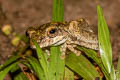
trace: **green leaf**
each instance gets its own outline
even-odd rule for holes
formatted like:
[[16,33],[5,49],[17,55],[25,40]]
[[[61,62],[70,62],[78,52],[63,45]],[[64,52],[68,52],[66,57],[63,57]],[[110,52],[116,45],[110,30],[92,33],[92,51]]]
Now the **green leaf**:
[[3,68],[7,67],[11,64],[15,62],[17,62],[17,60],[21,57],[19,56],[14,56],[10,57],[7,61],[8,62],[3,63],[5,64],[0,65],[0,71],[4,69]]
[[115,79],[115,74],[112,62],[112,49],[110,41],[109,33],[108,26],[107,25],[104,17],[103,14],[101,7],[99,5],[97,6],[98,20],[98,35],[99,45],[101,58],[104,65],[107,71],[108,73],[109,71],[112,80]]
[[77,73],[85,79],[88,80],[94,80],[98,77],[100,77],[94,66],[83,56],[82,55],[78,56],[77,56],[73,53],[72,53],[68,55],[66,59],[66,65],[71,69]]
[[103,15],[102,10],[100,6],[97,6],[98,18],[98,35],[99,43],[100,53],[102,60],[103,64],[104,64],[106,69],[107,69],[109,73],[111,72],[112,60],[112,50],[110,42],[109,34],[108,27],[106,23],[105,19]]
[[[33,69],[33,70],[36,74],[40,80],[46,80],[46,77],[42,67],[36,58],[35,58],[31,56],[30,58],[30,56],[26,59],[28,60],[30,64]],[[28,65],[28,67],[29,67],[29,66]]]
[[18,64],[18,62],[16,62],[12,64],[7,67],[1,71],[0,72],[0,80],[4,80],[3,79],[8,72]]
[[[64,74],[65,60],[62,60],[60,59],[61,53],[59,49],[59,47],[51,47],[51,51],[50,49],[51,53],[50,60],[50,64],[49,69],[50,73],[51,77],[50,75],[50,80],[63,80]],[[63,22],[64,20],[64,11],[63,0],[53,0],[53,8],[52,21],[55,22]]]
[[[63,80],[64,74],[64,72],[65,60],[64,60],[60,58],[61,54],[59,47],[51,47],[50,52],[51,50],[50,54],[51,52],[50,59],[49,65],[50,63],[49,68],[49,69],[51,77],[50,80]],[[56,75],[55,76],[55,74],[56,74]]]
[[46,80],[49,80],[49,74],[47,61],[44,54],[45,54],[47,53],[43,53],[42,50],[35,40],[33,40],[34,44],[35,44],[38,58],[42,68],[45,74]]
[[74,80],[74,72],[72,72],[69,68],[65,67],[65,75],[64,80]]
[[103,64],[101,59],[98,54],[100,53],[96,53],[94,50],[88,49],[81,47],[78,46],[77,48],[81,51],[85,52],[86,55],[91,58],[91,59],[97,63],[97,64],[101,69],[105,76],[107,80],[109,79],[109,74],[106,70]]
[[53,10],[52,21],[55,22],[63,22],[64,20],[64,11],[63,0],[53,0]]

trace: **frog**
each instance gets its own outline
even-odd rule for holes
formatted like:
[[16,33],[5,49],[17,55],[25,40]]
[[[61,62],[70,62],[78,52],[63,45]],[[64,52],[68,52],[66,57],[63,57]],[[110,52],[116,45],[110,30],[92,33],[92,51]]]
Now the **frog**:
[[75,20],[74,20],[67,22],[49,22],[40,26],[34,27],[29,27],[26,32],[28,37],[29,37],[30,41],[30,44],[31,48],[36,48],[33,42],[33,39],[39,44],[40,48],[46,48],[52,46],[59,46],[60,44],[60,50],[62,54],[61,53],[61,58],[64,59],[66,54],[67,49],[71,51],[77,55],[75,56],[80,56],[81,52],[81,51],[76,49],[77,46],[81,46],[87,48],[95,50],[99,50],[98,44],[98,40],[97,36],[91,28],[86,20],[82,18],[79,19]]

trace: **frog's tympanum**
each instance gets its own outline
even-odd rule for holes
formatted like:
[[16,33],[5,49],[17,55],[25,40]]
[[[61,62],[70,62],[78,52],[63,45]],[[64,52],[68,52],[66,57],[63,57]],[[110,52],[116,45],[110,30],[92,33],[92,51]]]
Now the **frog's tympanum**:
[[98,50],[98,42],[97,37],[86,21],[84,19],[80,19],[78,20],[67,22],[62,22],[64,23],[58,22],[52,22],[44,24],[38,27],[30,27],[27,31],[27,33],[30,39],[30,46],[33,48],[35,48],[35,46],[32,41],[33,39],[37,41],[37,42],[41,48],[52,46],[62,45],[60,49],[62,53],[62,57],[64,58],[65,57],[66,49],[68,49],[73,52],[78,56],[82,53],[74,48],[78,45],[88,48],[96,50]]

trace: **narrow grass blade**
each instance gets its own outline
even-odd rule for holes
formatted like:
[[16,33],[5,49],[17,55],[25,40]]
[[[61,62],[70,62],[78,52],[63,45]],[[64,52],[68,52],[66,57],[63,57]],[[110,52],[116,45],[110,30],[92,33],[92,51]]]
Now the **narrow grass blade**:
[[36,58],[32,57],[28,57],[27,60],[28,60],[30,64],[33,69],[33,70],[36,74],[40,80],[46,80],[46,77],[42,67]]
[[74,72],[69,69],[70,68],[65,67],[65,75],[64,80],[74,80]]
[[63,22],[64,20],[64,11],[63,0],[53,0],[53,10],[52,21],[55,22]]
[[48,65],[44,54],[46,54],[42,52],[42,50],[35,40],[33,40],[34,44],[35,44],[38,58],[43,70],[45,74],[46,80],[49,80],[49,76]]
[[7,61],[8,62],[3,63],[5,64],[0,65],[0,71],[4,68],[15,62],[17,62],[17,60],[21,57],[19,56],[14,56],[10,57]]
[[82,77],[87,80],[94,80],[98,77],[100,77],[94,66],[83,56],[82,55],[78,56],[77,56],[73,53],[72,53],[68,55],[66,59],[66,65],[71,69],[77,73]]
[[99,54],[94,51],[95,50],[88,49],[81,47],[78,46],[77,48],[81,51],[85,52],[86,55],[91,58],[91,59],[97,63],[97,64],[101,69],[107,80],[109,80],[109,74],[106,70],[103,64],[101,58],[97,55]]
[[[50,63],[49,68],[49,69],[51,77],[50,80],[63,80],[64,74],[64,69],[65,63],[64,65],[64,60],[60,59],[60,57],[61,53],[59,47],[51,47],[50,52],[51,50],[50,55],[51,53],[50,58],[49,65]],[[56,74],[56,75],[55,76],[55,74]]]
[[[51,53],[50,60],[50,65],[49,69],[51,74],[50,73],[51,77],[50,75],[51,79],[49,80],[63,80],[64,74],[65,60],[61,60],[60,57],[61,53],[59,49],[59,47],[51,47],[51,51],[50,49]],[[64,20],[64,11],[63,0],[53,0],[53,9],[52,22],[63,22]],[[57,75],[54,75],[55,74]]]
[[97,6],[98,20],[98,35],[99,45],[101,58],[104,65],[106,69],[110,74],[112,80],[115,79],[114,72],[114,70],[112,62],[112,49],[110,41],[109,33],[108,26],[107,25],[104,17],[103,14],[101,7],[99,5]]
[[[51,55],[52,53],[57,54],[56,59],[57,57],[56,62],[57,60],[56,65],[56,69],[55,67],[56,71],[56,79],[54,80],[63,80],[64,74],[65,60],[64,60],[60,58],[61,54],[60,49],[59,47],[52,47],[51,50]],[[54,63],[53,62],[53,64],[54,64]]]
[[105,19],[103,15],[102,10],[100,6],[97,6],[98,20],[98,34],[99,44],[100,52],[102,60],[103,63],[105,67],[109,73],[111,72],[112,60],[112,50],[110,42],[109,34],[108,27],[106,23]]
[[[58,69],[56,69],[58,61],[58,54],[59,54],[57,50],[59,50],[57,48],[53,47],[51,47],[50,50],[50,54],[49,67],[50,76],[50,80],[55,80],[56,78],[56,74],[55,76],[56,72],[56,70]],[[59,68],[59,67],[58,66],[58,68]]]
[[4,80],[3,79],[8,72],[18,64],[18,62],[16,62],[12,64],[7,67],[1,71],[0,72],[0,80]]

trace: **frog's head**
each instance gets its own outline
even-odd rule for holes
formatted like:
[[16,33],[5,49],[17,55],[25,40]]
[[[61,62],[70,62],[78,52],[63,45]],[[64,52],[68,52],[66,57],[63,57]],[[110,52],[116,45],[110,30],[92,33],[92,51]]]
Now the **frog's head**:
[[32,48],[36,48],[35,47],[32,41],[33,39],[37,41],[37,42],[41,48],[50,46],[54,46],[62,44],[66,41],[68,37],[67,38],[68,34],[64,29],[65,25],[64,23],[46,23],[48,24],[44,24],[39,27],[35,28],[32,27],[28,28],[27,32],[28,36],[30,39],[30,44]]

